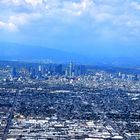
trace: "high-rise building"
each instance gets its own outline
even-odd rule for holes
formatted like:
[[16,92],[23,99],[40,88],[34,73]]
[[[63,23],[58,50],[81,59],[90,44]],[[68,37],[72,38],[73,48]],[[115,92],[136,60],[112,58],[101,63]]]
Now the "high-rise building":
[[41,65],[39,65],[38,68],[37,74],[38,78],[41,78],[42,77],[42,73],[43,69]]
[[65,76],[69,76],[68,69],[66,66],[65,72]]
[[79,68],[79,75],[85,75],[86,73],[86,69],[85,65],[80,65]]
[[30,78],[32,79],[36,78],[36,73],[35,68],[31,68],[30,73]]
[[73,64],[71,62],[69,65],[69,76],[74,76],[72,75],[73,71]]
[[17,77],[17,71],[15,67],[13,67],[12,70],[12,76],[13,78]]
[[41,72],[42,70],[42,66],[40,64],[38,67],[38,71]]
[[70,77],[74,76],[74,67],[72,63],[71,63],[66,67],[65,72],[66,77],[67,76],[71,76]]
[[71,77],[76,76],[85,75],[86,73],[86,69],[85,65],[75,65],[72,63],[71,62],[68,66],[67,68],[66,66],[65,74],[66,76],[70,76]]
[[62,64],[58,64],[60,65],[56,65],[55,68],[55,73],[61,75],[63,75],[63,68]]

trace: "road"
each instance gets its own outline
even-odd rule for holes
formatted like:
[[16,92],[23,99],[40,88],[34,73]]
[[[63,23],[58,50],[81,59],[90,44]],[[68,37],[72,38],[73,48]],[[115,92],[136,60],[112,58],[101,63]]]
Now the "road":
[[7,138],[7,137],[9,130],[12,120],[14,114],[14,110],[13,106],[10,110],[8,118],[6,128],[5,126],[4,134],[2,140],[6,140]]

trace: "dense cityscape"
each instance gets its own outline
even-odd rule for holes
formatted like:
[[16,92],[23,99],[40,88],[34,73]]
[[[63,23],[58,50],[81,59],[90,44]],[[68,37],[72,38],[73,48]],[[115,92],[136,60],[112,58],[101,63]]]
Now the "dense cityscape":
[[140,140],[140,0],[0,0],[0,140]]
[[79,140],[139,140],[140,138],[140,75],[139,70],[127,70],[117,69],[106,70],[105,68],[99,69],[92,66],[76,64],[72,63],[68,64],[45,64],[37,63],[11,62],[1,61],[0,64],[0,139],[5,140]]

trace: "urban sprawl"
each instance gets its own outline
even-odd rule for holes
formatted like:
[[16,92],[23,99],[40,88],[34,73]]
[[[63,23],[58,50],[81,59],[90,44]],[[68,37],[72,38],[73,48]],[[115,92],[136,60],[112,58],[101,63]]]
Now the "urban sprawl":
[[43,64],[19,62],[10,62],[2,61],[0,64],[0,139],[3,140],[140,140],[140,71],[135,72],[131,69],[123,71],[121,68],[120,71],[113,68],[109,70],[95,68],[91,66],[71,63],[69,64]]

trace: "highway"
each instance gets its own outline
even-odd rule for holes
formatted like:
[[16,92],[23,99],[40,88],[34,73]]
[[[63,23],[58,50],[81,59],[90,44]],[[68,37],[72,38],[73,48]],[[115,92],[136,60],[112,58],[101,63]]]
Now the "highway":
[[14,112],[14,108],[12,107],[10,110],[8,118],[6,128],[5,126],[4,134],[2,140],[6,140],[7,138],[7,137],[9,130],[12,120]]

